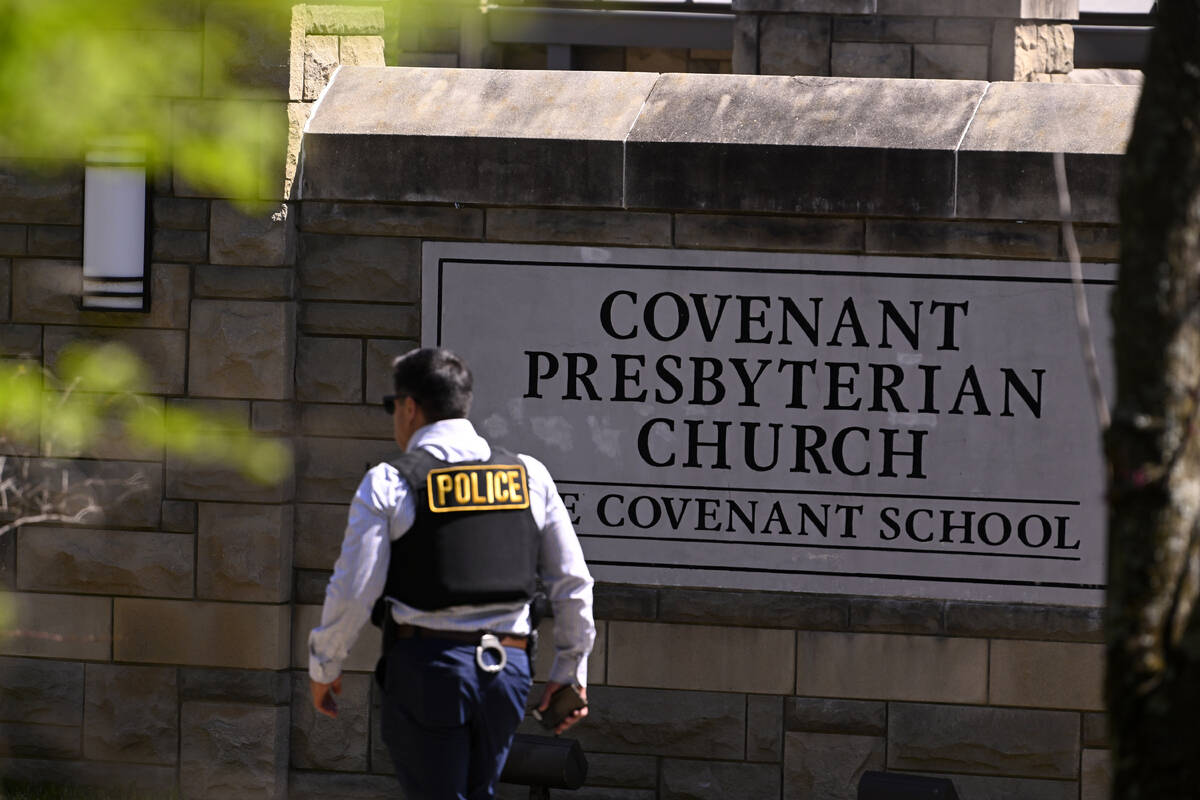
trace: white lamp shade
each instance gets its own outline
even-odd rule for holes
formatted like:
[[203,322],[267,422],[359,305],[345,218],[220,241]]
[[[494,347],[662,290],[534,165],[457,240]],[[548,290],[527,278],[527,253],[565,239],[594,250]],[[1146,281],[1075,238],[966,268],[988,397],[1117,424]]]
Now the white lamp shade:
[[88,308],[141,309],[144,305],[146,230],[146,171],[140,155],[126,150],[107,150],[89,154],[85,177],[83,280],[83,305]]

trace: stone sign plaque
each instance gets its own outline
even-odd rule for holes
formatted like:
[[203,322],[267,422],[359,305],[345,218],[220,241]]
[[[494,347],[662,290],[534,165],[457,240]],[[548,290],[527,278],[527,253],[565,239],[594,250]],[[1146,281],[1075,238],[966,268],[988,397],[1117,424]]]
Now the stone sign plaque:
[[[422,343],[449,347],[468,358],[476,379],[475,424],[495,444],[540,457],[553,473],[597,579],[633,583],[1097,605],[1102,599],[1105,554],[1100,439],[1083,367],[1067,265],[1060,263],[834,255],[433,243],[423,248]],[[1108,365],[1107,299],[1116,276],[1112,265],[1086,265],[1085,282],[1101,363]]]

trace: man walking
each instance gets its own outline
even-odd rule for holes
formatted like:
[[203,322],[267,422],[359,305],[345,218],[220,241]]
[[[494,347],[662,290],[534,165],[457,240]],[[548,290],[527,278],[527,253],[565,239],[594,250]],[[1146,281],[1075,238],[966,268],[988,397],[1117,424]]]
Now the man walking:
[[[463,360],[445,349],[424,348],[397,358],[392,366],[396,394],[383,402],[393,419],[395,440],[406,453],[393,461],[374,466],[363,479],[353,499],[342,549],[326,592],[321,624],[309,634],[310,678],[314,707],[323,714],[336,717],[341,666],[378,598],[384,597],[383,734],[407,800],[482,800],[492,797],[531,686],[528,646],[531,601],[538,578],[544,583],[555,614],[555,657],[539,707],[546,710],[557,691],[576,692],[586,701],[587,657],[593,645],[592,582],[570,519],[546,468],[534,458],[492,448],[467,421],[472,395],[472,377]],[[587,714],[586,705],[567,716],[556,730],[562,732]]]

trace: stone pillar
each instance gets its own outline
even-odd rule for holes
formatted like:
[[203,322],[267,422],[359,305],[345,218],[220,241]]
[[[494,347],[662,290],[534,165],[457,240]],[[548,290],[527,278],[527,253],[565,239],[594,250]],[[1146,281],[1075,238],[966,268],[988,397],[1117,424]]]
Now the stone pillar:
[[733,0],[736,21],[734,41],[734,71],[739,73],[1048,82],[1062,80],[1073,68],[1074,31],[1069,21],[1078,19],[1078,0]]

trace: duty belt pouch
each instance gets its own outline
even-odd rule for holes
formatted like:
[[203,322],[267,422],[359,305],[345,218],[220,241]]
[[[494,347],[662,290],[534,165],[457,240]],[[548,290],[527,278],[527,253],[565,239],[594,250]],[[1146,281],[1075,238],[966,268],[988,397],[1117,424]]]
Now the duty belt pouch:
[[396,627],[389,605],[384,597],[380,597],[373,607],[371,615],[371,623],[381,628],[382,634],[381,652],[374,671],[375,680],[380,690],[384,690],[386,686],[387,666],[387,657],[391,648],[396,642]]

